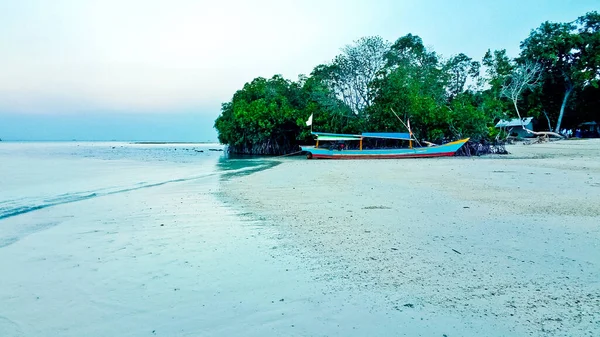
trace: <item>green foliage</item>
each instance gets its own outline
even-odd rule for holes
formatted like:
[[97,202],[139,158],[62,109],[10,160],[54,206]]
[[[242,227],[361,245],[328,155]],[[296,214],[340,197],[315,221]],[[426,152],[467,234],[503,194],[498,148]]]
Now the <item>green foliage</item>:
[[489,133],[488,124],[495,119],[481,105],[481,95],[466,92],[460,94],[450,103],[447,121],[453,134],[459,138],[470,137],[478,140],[487,138]]
[[480,71],[480,63],[461,53],[450,58],[444,65],[444,69],[448,76],[448,92],[452,97],[456,97],[464,91],[467,80],[472,79],[476,84],[479,77]]
[[401,37],[391,44],[379,37],[365,37],[347,46],[329,63],[316,66],[309,76],[301,75],[297,81],[291,81],[276,75],[270,79],[256,78],[234,94],[230,102],[222,104],[221,114],[215,122],[220,142],[230,145],[231,152],[259,154],[281,154],[296,151],[299,144],[312,142],[311,128],[304,125],[309,116],[313,115],[313,129],[323,132],[344,133],[407,131],[399,119],[410,122],[415,137],[432,141],[470,137],[476,140],[497,138],[500,131],[493,127],[496,120],[514,117],[514,105],[499,94],[523,63],[536,62],[543,66],[542,85],[523,91],[517,101],[522,114],[558,122],[565,110],[565,121],[570,125],[581,121],[600,118],[600,15],[593,11],[570,23],[544,23],[521,43],[521,55],[515,61],[508,57],[505,50],[487,51],[480,63],[462,53],[445,59],[425,46],[421,38],[411,34]]
[[427,49],[419,37],[410,34],[397,40],[392,46],[387,56],[387,72],[374,82],[373,86],[376,90],[375,105],[368,111],[369,119],[368,125],[376,131],[391,131],[398,130],[400,124],[391,111],[395,111],[405,120],[410,119],[415,136],[433,141],[450,138],[472,137],[478,139],[487,137],[487,124],[493,122],[494,118],[481,108],[483,101],[481,96],[465,89],[467,81],[471,80],[475,86],[479,77],[480,65],[464,54],[460,54],[451,58],[446,62],[441,62],[437,54]]
[[302,115],[306,104],[301,87],[296,83],[284,79],[280,76],[275,76],[271,79],[257,78],[250,83],[246,84],[243,89],[235,93],[231,102],[222,105],[222,113],[215,122],[215,126],[219,133],[219,142],[230,145],[233,152],[253,154],[281,154],[297,148],[296,140],[301,125],[297,122],[305,116]]
[[531,100],[532,108],[546,112],[551,120],[556,123],[555,129],[559,129],[564,116],[566,122],[571,125],[581,121],[581,117],[591,115],[592,111],[583,109],[591,105],[595,107],[597,112],[598,105],[580,101],[583,97],[579,95],[589,87],[595,88],[596,94],[600,94],[598,90],[600,79],[600,15],[596,12],[590,12],[573,22],[567,23],[559,23],[545,22],[539,27],[531,32],[530,36],[521,43],[521,54],[517,62],[533,61],[541,63],[544,68],[544,75],[542,89],[534,94]]
[[387,58],[388,64],[387,73],[373,83],[376,94],[375,105],[368,111],[369,125],[374,131],[395,131],[403,128],[401,122],[397,120],[392,110],[396,112],[403,120],[412,120],[415,136],[425,138],[440,135],[441,120],[443,112],[441,108],[445,99],[445,91],[436,54],[426,50],[418,36],[407,36],[398,40],[393,46]]
[[489,90],[498,97],[503,84],[507,77],[512,73],[514,66],[512,60],[507,55],[505,50],[497,50],[492,52],[488,49],[482,61],[483,66],[486,68],[484,80],[490,86]]

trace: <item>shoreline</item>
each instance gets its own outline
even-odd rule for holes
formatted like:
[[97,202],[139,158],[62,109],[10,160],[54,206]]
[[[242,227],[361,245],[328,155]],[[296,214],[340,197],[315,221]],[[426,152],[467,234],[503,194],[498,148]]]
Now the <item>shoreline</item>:
[[242,208],[265,219],[279,228],[289,245],[286,253],[296,256],[307,264],[317,264],[321,279],[328,280],[339,289],[352,289],[362,294],[377,293],[384,295],[376,303],[383,311],[408,310],[422,314],[443,317],[458,314],[472,329],[450,331],[450,335],[477,335],[476,322],[483,319],[500,329],[516,334],[550,335],[600,333],[600,249],[597,242],[600,238],[600,178],[600,140],[583,141],[509,146],[510,155],[416,160],[358,160],[354,161],[284,160],[276,167],[249,176],[234,178],[222,184],[226,196]]
[[[129,336],[232,335],[264,336],[269,334],[280,335],[293,331],[290,324],[303,328],[303,321],[314,322],[323,309],[313,302],[303,300],[298,294],[312,294],[320,288],[310,289],[310,274],[298,269],[293,259],[273,258],[271,248],[278,243],[274,232],[257,221],[242,217],[214,196],[220,185],[220,179],[247,174],[273,164],[258,161],[252,165],[222,161],[216,157],[181,164],[173,155],[170,162],[122,159],[102,160],[73,155],[63,156],[64,148],[51,153],[36,148],[16,161],[10,152],[0,154],[0,158],[11,158],[10,164],[2,167],[2,176],[9,182],[1,192],[0,205],[6,210],[23,206],[52,204],[30,212],[0,219],[0,265],[5,272],[0,279],[0,336],[116,336],[126,331]],[[83,192],[90,198],[77,199]]]

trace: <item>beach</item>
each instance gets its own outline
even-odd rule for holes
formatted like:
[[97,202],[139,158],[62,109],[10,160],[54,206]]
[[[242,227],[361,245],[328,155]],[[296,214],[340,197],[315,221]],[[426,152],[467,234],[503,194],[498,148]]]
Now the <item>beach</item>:
[[227,159],[216,145],[54,144],[3,144],[0,148],[0,312],[0,336],[464,336],[598,336],[600,332],[600,143],[597,139],[509,146],[510,155],[471,158],[323,161],[296,157]]
[[318,266],[318,279],[327,281],[336,289],[371,296],[372,300],[363,305],[376,307],[382,312],[403,312],[419,319],[397,320],[394,332],[421,331],[436,325],[441,335],[454,336],[598,336],[600,332],[600,143],[596,140],[574,140],[542,144],[508,146],[510,155],[472,158],[452,158],[417,160],[361,161],[291,160],[269,170],[226,182],[224,190],[231,199],[264,216],[281,229],[290,244],[289,253]]

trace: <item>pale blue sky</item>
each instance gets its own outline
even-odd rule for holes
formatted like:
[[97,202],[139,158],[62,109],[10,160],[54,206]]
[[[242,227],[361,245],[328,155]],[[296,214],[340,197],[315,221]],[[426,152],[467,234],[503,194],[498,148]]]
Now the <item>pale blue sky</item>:
[[590,10],[598,10],[598,0],[506,0],[502,1],[470,0],[371,0],[338,1],[328,0],[225,0],[215,1],[191,0],[0,0],[0,139],[18,139],[179,140],[184,141],[217,139],[212,126],[221,104],[245,83],[258,76],[268,77],[278,73],[295,80],[300,73],[309,73],[315,65],[331,60],[343,46],[363,36],[380,35],[391,42],[408,33],[420,35],[426,44],[446,57],[461,52],[479,60],[487,49],[507,49],[512,56],[518,54],[519,42],[544,21],[570,21]]

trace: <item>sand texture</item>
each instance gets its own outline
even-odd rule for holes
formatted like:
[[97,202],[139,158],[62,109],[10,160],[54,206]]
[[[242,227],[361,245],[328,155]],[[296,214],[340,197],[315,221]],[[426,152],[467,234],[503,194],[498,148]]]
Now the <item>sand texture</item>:
[[314,273],[314,282],[323,282],[329,294],[352,293],[348,300],[361,297],[362,307],[381,315],[388,315],[394,323],[388,335],[415,335],[488,336],[600,336],[600,140],[575,140],[532,145],[515,145],[508,148],[512,155],[497,157],[353,161],[302,160],[290,159],[271,169],[226,181],[222,189],[227,199],[262,217],[279,231],[283,247],[277,254],[296,257]]

